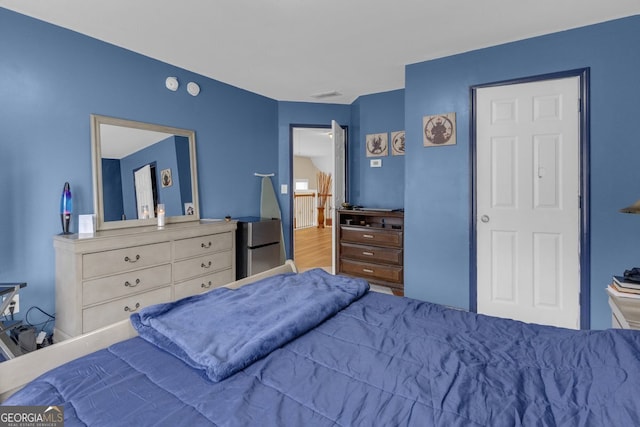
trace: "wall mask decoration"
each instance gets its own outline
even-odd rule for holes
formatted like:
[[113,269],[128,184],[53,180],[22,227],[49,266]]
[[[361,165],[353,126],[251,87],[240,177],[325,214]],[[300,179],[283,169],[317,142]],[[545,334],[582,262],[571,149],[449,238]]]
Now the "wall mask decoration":
[[392,154],[393,156],[404,155],[405,153],[405,131],[404,130],[400,131],[391,132],[391,142]]
[[423,118],[423,141],[425,147],[433,147],[451,145],[456,145],[456,112],[425,116]]
[[379,133],[377,134],[370,134],[366,135],[366,157],[379,157],[388,156],[388,133]]

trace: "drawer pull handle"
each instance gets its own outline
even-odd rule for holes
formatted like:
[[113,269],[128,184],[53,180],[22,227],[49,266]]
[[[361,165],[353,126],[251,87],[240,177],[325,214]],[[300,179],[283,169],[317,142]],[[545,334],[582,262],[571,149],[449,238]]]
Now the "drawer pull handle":
[[140,304],[138,301],[133,309],[132,310],[129,306],[125,306],[124,309],[125,312],[133,312],[137,311],[138,308],[140,308]]
[[363,251],[362,254],[368,256],[374,256],[374,253],[372,252]]
[[140,279],[136,279],[135,282],[135,284],[132,284],[128,281],[127,280],[124,284],[125,287],[135,287],[139,285],[140,283]]
[[201,248],[210,248],[212,245],[212,243],[210,242],[207,243],[209,244],[201,243]]
[[211,287],[212,286],[212,282],[210,280],[207,284],[203,283],[202,282],[201,287],[207,289]]
[[363,234],[362,237],[364,238],[373,239],[374,237],[373,235],[367,234]]
[[135,259],[133,259],[127,256],[125,256],[124,260],[125,262],[134,263],[138,261],[140,259],[140,255],[138,253],[135,257]]
[[374,273],[374,270],[363,268],[363,272],[368,273]]
[[208,264],[202,263],[201,266],[203,268],[210,268],[212,264],[211,260],[210,262],[209,260]]

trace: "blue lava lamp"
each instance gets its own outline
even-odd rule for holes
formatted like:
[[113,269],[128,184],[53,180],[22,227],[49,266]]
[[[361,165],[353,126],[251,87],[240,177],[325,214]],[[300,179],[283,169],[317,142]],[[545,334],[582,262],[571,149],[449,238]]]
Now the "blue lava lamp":
[[72,196],[70,189],[70,184],[67,182],[65,182],[62,193],[61,197],[60,206],[60,212],[62,227],[62,235],[70,234],[69,229],[70,222],[71,218],[71,214],[73,209]]

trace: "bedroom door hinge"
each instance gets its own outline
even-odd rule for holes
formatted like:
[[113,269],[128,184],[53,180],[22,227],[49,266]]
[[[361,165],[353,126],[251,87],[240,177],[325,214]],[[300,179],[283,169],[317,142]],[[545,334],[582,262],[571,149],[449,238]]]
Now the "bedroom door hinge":
[[578,295],[578,307],[581,307],[581,300],[582,302],[581,292],[579,292]]

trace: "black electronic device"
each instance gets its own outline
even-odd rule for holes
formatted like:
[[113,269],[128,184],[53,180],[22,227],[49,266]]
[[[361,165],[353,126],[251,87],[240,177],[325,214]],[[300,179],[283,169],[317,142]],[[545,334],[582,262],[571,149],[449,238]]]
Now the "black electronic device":
[[623,275],[625,280],[627,281],[636,282],[640,283],[640,268],[636,267],[633,268],[629,270],[625,270]]
[[21,350],[25,353],[33,351],[37,349],[36,338],[36,329],[32,326],[22,325],[15,328],[11,331],[11,336],[14,342],[19,346]]

